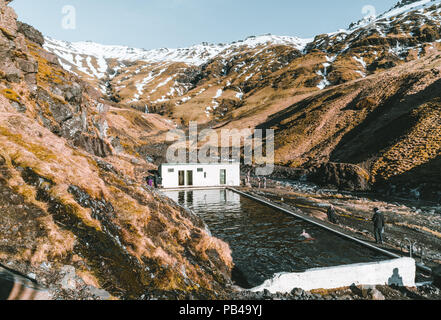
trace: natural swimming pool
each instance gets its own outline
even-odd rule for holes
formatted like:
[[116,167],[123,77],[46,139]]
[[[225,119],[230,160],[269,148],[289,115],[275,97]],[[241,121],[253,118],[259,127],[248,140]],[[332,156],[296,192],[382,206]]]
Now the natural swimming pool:
[[[260,285],[266,280],[281,272],[298,272],[317,267],[326,267],[357,263],[387,260],[389,258],[374,251],[340,237],[330,232],[260,203],[242,196],[232,191],[219,189],[212,190],[164,191],[166,195],[181,205],[192,210],[206,222],[213,236],[222,239],[230,245],[234,262],[236,267],[233,274],[233,278],[240,287],[251,288]],[[316,240],[312,241],[304,241],[299,237],[304,229]]]

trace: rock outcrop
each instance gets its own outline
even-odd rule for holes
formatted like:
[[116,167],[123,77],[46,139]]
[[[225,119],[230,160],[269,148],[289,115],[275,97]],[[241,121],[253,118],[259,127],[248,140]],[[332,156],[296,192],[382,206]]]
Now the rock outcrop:
[[202,221],[191,213],[177,206],[170,200],[145,185],[145,176],[155,167],[146,160],[146,154],[140,155],[137,151],[145,140],[154,140],[173,126],[157,115],[150,115],[116,104],[104,101],[99,91],[61,67],[56,57],[42,48],[41,34],[30,26],[17,22],[15,12],[7,5],[10,1],[0,0],[0,212],[0,264],[33,279],[46,288],[51,299],[180,299],[189,297],[207,299],[225,297],[232,267],[232,259],[228,245],[208,234]]
[[368,172],[356,165],[341,163],[325,163],[311,170],[308,176],[308,180],[318,184],[322,186],[326,186],[341,189],[339,190],[356,191],[371,191],[370,177]]
[[16,21],[17,17],[13,9],[6,5],[11,1],[9,1],[0,4],[1,15],[2,19],[0,21],[0,34],[2,35],[0,39],[0,79],[3,78],[10,82],[16,83],[25,80],[31,88],[34,88],[36,83],[35,76],[37,72],[37,62],[27,55],[27,50],[24,36],[18,32],[18,27]]
[[17,22],[18,32],[22,33],[28,40],[33,42],[41,46],[43,46],[45,41],[42,33],[31,26],[25,23],[18,21]]

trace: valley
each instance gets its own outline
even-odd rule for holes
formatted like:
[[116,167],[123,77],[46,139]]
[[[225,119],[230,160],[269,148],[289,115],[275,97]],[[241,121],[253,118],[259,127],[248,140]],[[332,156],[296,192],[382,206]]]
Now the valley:
[[[367,221],[374,206],[381,206],[387,213],[391,234],[388,240],[392,250],[399,250],[406,236],[424,245],[426,258],[434,265],[441,262],[439,254],[441,187],[441,0],[403,0],[377,17],[368,16],[343,29],[304,40],[294,36],[260,35],[229,43],[212,44],[204,43],[186,48],[149,50],[84,42],[73,43],[48,37],[19,19],[7,0],[0,0],[0,220],[0,264],[36,281],[47,288],[53,299],[81,300],[206,299],[361,299],[373,299],[372,295],[350,291],[296,292],[283,296],[241,291],[232,279],[235,268],[233,245],[212,235],[201,217],[146,183],[146,177],[152,175],[164,161],[168,146],[167,134],[174,129],[188,130],[189,122],[197,122],[201,129],[274,129],[276,172],[269,178],[271,186],[266,191],[253,186],[246,191],[301,210],[317,219],[324,220],[323,204],[336,206],[346,232],[371,240]],[[440,291],[432,286],[425,286],[412,293],[421,298],[439,299]],[[387,299],[407,299],[411,294],[386,287],[380,290]],[[242,178],[246,178],[248,167],[242,169]]]

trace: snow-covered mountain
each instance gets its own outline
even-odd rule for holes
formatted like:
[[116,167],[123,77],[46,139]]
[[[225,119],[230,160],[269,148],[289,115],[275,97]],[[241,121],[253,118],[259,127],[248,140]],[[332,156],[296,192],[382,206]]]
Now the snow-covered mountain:
[[[187,73],[196,68],[198,68],[221,59],[225,65],[229,61],[237,61],[241,60],[235,68],[247,81],[257,72],[248,71],[252,65],[242,60],[258,57],[264,50],[279,47],[283,47],[300,55],[306,47],[313,39],[301,39],[296,37],[268,35],[252,36],[242,40],[227,44],[212,44],[204,43],[186,48],[171,49],[167,48],[148,50],[118,46],[103,45],[91,42],[81,42],[71,43],[46,37],[44,48],[58,56],[60,64],[66,69],[95,84],[102,92],[120,101],[131,104],[135,103],[152,104],[164,103],[174,97],[182,97],[180,103],[189,101],[191,97],[183,97],[194,85],[191,79],[181,79],[189,77]],[[268,61],[263,60],[258,64],[263,64]],[[239,91],[237,97],[242,96]],[[181,78],[177,82],[175,78]],[[208,89],[204,88],[202,92]]]
[[[377,16],[371,14],[367,14],[365,18],[357,22],[352,24],[347,31],[353,31],[359,28],[365,27],[375,23],[383,23],[392,20],[397,17],[402,17],[412,12],[418,11],[424,15],[425,10],[434,5],[439,3],[439,0],[402,0],[397,3],[394,7],[387,11]],[[433,13],[435,12],[431,11],[427,15],[434,19]]]
[[398,4],[388,11],[380,15],[377,19],[385,19],[409,13],[413,11],[418,10],[422,13],[424,13],[424,10],[435,4],[439,3],[439,0],[401,0]]
[[180,62],[198,66],[203,64],[221,54],[228,56],[241,49],[254,49],[262,46],[275,45],[281,45],[292,46],[301,52],[312,39],[301,39],[296,37],[268,35],[252,36],[240,41],[227,44],[211,44],[205,43],[185,48],[181,48],[173,49],[165,48],[150,50],[117,46],[104,45],[92,42],[79,42],[71,43],[46,37],[44,46],[46,50],[56,53],[63,61],[76,66],[83,70],[82,56],[87,56],[94,57],[98,63],[98,68],[92,74],[100,78],[103,77],[106,70],[106,60],[113,59],[123,62],[128,62],[143,61],[151,63],[172,62]]
[[[104,78],[108,69],[107,60],[112,59],[123,62],[145,61],[150,63],[179,62],[199,66],[220,55],[227,57],[233,55],[237,50],[245,48],[252,49],[264,46],[277,45],[291,46],[300,51],[304,51],[308,44],[314,44],[313,39],[305,39],[289,36],[279,36],[269,34],[258,36],[252,36],[242,40],[226,44],[212,44],[204,43],[185,48],[164,48],[149,50],[119,46],[104,45],[88,41],[71,43],[46,37],[44,46],[46,50],[57,54],[66,68],[72,70],[73,65],[81,71],[98,78]],[[441,20],[439,13],[441,9],[426,10],[432,6],[439,4],[441,0],[402,0],[389,10],[377,16],[368,15],[363,19],[353,24],[347,29],[343,29],[327,34],[331,36],[338,35],[342,38],[347,38],[344,34],[349,35],[367,27],[374,27],[381,29],[397,18],[404,19],[411,13],[417,13],[433,21]],[[384,29],[379,32],[385,33]],[[90,62],[95,59],[95,63]],[[427,21],[421,21],[422,24]]]
[[155,112],[166,113],[175,118],[186,120],[224,120],[231,116],[235,109],[249,103],[257,104],[271,97],[306,93],[327,88],[354,80],[361,79],[424,56],[436,48],[441,40],[441,0],[403,0],[387,11],[377,16],[369,15],[345,29],[317,36],[313,39],[301,39],[296,37],[267,35],[254,37],[228,44],[211,44],[205,43],[187,48],[146,50],[119,46],[109,46],[88,42],[72,43],[46,38],[45,48],[58,56],[63,67],[95,85],[108,98],[128,105]]

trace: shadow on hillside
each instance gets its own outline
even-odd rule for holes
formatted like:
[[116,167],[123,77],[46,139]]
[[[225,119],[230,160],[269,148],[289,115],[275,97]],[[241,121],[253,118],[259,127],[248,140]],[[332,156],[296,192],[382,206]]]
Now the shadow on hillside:
[[437,203],[441,203],[441,155],[425,163],[399,175],[395,176],[388,180],[388,184],[406,188],[409,190],[418,188],[422,199],[433,201]]

